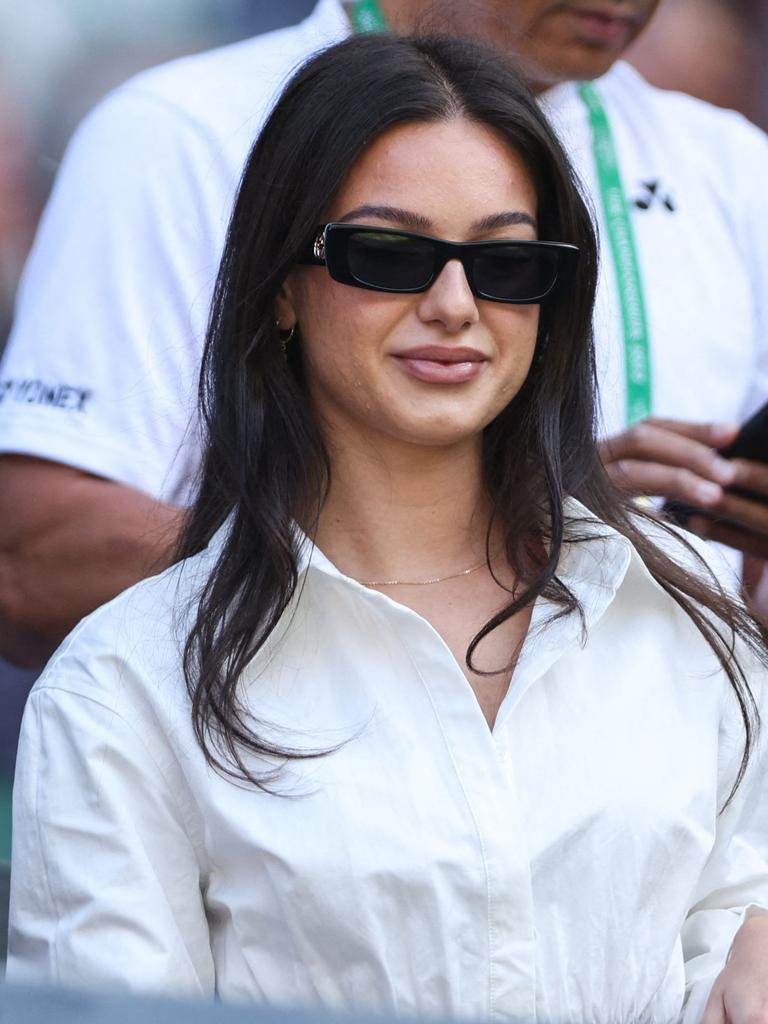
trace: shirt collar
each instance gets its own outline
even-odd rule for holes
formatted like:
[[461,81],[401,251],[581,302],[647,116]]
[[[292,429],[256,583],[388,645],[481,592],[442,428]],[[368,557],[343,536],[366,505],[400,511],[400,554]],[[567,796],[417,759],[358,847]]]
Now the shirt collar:
[[[564,504],[565,538],[556,576],[578,601],[582,613],[559,615],[560,605],[548,599],[540,598],[535,602],[529,630],[514,673],[514,680],[500,708],[493,734],[501,735],[500,727],[528,691],[560,657],[569,651],[582,647],[588,636],[612,603],[633,561],[640,558],[629,540],[599,519],[580,502],[570,497]],[[345,575],[302,533],[300,571],[311,571],[337,580],[344,586],[359,590],[384,611],[392,606],[391,599]]]
[[602,521],[580,502],[570,497],[564,504],[565,524],[565,538],[557,572],[559,578],[576,589],[592,588],[598,591],[614,593],[623,580],[635,550],[629,540],[612,527]]
[[[612,603],[632,563],[640,561],[639,556],[628,539],[600,520],[580,502],[570,497],[564,504],[565,538],[556,575],[578,601],[582,612],[558,616],[560,605],[540,597],[534,606],[530,627],[514,673],[514,681],[500,708],[494,733],[522,699],[529,688],[567,651],[583,646],[589,633]],[[342,573],[297,525],[299,574],[312,572],[358,591],[383,609],[394,606],[392,600]],[[220,551],[229,525],[227,520],[210,542],[205,561],[209,571]]]
[[584,646],[590,633],[612,603],[636,555],[630,542],[617,531],[600,520],[581,503],[572,498],[565,501],[565,538],[557,570],[557,577],[579,602],[581,613],[560,615],[561,607],[551,600],[539,597],[534,606],[530,626],[514,672],[513,682],[500,707],[493,733],[501,735],[503,725],[531,687],[566,653]]

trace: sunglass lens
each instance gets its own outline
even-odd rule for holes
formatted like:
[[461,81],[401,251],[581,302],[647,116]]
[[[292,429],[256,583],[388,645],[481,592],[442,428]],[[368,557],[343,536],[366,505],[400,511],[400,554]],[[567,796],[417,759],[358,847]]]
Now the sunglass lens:
[[494,245],[476,257],[473,266],[475,284],[479,292],[486,296],[505,301],[533,301],[546,295],[551,289],[557,277],[558,259],[556,251],[538,247],[509,244],[511,245]]
[[348,240],[347,261],[349,272],[360,283],[373,288],[395,291],[412,291],[422,289],[431,281],[434,265],[434,255],[432,246],[428,241],[394,233],[367,231],[352,234]]

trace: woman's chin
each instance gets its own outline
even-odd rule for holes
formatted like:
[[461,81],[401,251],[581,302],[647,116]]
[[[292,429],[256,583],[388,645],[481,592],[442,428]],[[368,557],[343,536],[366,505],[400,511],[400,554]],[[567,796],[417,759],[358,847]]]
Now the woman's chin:
[[422,421],[415,423],[401,423],[393,430],[387,431],[392,438],[416,447],[431,448],[452,448],[479,443],[486,422],[477,420],[458,422],[453,418],[446,420],[438,419]]
[[484,430],[508,404],[508,395],[496,395],[491,402],[483,395],[484,400],[474,401],[466,393],[459,397],[440,396],[438,400],[430,400],[429,396],[406,397],[401,388],[399,393],[389,392],[385,395],[377,395],[370,404],[356,403],[347,405],[343,410],[338,407],[332,415],[322,415],[322,409],[316,409],[316,413],[325,426],[328,441],[334,448],[333,441],[336,437],[345,444],[355,436],[373,445],[404,444],[415,447],[434,448],[448,448],[480,442]]

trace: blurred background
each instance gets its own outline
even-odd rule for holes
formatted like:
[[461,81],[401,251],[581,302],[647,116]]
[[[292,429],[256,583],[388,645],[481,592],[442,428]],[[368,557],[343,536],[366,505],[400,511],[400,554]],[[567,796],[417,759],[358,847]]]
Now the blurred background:
[[[315,0],[35,0],[30,4],[6,2],[0,11],[0,352],[11,322],[14,294],[39,216],[55,176],[66,142],[75,126],[103,94],[143,68],[186,54],[217,46],[300,20],[312,9]],[[768,0],[663,0],[653,23],[632,51],[631,58],[650,81],[666,87],[679,88],[719,104],[738,109],[764,128],[768,128]],[[18,724],[31,676],[0,662],[0,861],[8,855],[7,811]]]
[[36,0],[29,4],[4,3],[0,12],[0,351],[10,324],[13,297],[40,211],[50,189],[68,137],[85,113],[109,90],[143,68],[186,54],[220,45],[302,19],[312,8],[315,0]]

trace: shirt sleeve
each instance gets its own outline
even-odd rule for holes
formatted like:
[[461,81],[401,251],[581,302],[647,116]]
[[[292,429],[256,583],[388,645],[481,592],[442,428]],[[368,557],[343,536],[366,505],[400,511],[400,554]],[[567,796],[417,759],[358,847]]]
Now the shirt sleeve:
[[44,983],[88,988],[99,987],[179,995],[213,994],[214,968],[202,893],[204,866],[201,838],[195,837],[190,807],[185,805],[185,785],[179,769],[151,726],[138,729],[100,701],[60,688],[63,681],[54,677],[31,694],[24,719],[14,791],[13,853],[7,978],[22,984]]
[[[768,765],[765,699],[759,699],[762,721],[745,776],[727,807],[718,815],[714,845],[693,895],[692,906],[682,930],[683,953],[686,964],[687,1001],[682,1024],[699,1024],[713,983],[724,966],[736,932],[752,907],[768,908],[768,793],[765,782]],[[726,780],[719,795],[721,809],[729,796],[743,749],[743,729],[733,696],[729,694],[727,723],[723,728],[721,763],[721,778]],[[760,681],[765,674],[762,669],[757,677]]]
[[134,85],[112,94],[83,122],[70,143],[22,280],[14,326],[0,370],[0,451],[23,453],[57,461],[138,488],[165,500],[185,503],[189,481],[199,464],[199,442],[194,424],[190,427],[208,310],[236,179],[220,144],[173,104]]

